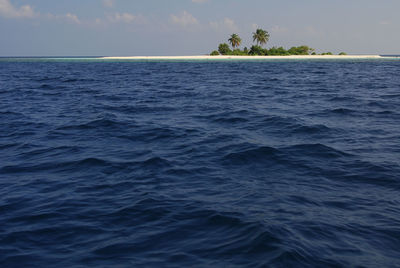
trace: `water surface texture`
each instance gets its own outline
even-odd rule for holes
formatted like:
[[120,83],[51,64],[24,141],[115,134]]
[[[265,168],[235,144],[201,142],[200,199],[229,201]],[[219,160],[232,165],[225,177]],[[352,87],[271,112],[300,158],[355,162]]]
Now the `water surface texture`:
[[0,60],[0,267],[308,267],[400,267],[400,60],[338,61],[199,62],[120,62],[89,60]]

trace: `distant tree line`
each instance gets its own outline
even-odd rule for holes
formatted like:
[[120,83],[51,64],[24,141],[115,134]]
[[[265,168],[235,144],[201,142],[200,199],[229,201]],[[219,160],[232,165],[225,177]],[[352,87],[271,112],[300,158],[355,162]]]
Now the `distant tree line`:
[[[242,41],[238,34],[232,34],[228,40],[231,45],[231,48],[227,43],[223,43],[219,45],[218,50],[214,50],[210,55],[214,56],[221,55],[248,56],[248,55],[261,56],[278,56],[301,55],[317,55],[314,49],[304,45],[303,46],[293,47],[287,50],[282,47],[272,47],[268,49],[262,47],[268,43],[270,37],[269,33],[265,30],[261,29],[257,29],[253,34],[253,42],[256,42],[256,44],[251,46],[249,50],[246,46],[243,50],[239,49]],[[321,53],[320,55],[333,55],[331,52]],[[343,52],[338,55],[347,55]]]

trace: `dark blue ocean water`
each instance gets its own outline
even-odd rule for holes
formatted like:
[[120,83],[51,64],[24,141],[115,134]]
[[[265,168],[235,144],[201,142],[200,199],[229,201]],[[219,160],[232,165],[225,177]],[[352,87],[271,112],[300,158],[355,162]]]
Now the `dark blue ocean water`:
[[400,60],[335,61],[187,62],[123,62],[79,60],[2,59],[0,67],[0,267],[300,267],[400,267]]

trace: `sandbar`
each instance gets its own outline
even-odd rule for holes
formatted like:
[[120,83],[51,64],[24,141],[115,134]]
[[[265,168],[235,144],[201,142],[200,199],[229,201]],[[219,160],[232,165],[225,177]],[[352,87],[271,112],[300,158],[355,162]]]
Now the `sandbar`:
[[219,56],[202,55],[198,56],[117,56],[101,57],[101,59],[120,60],[263,60],[286,59],[340,59],[380,59],[385,57],[378,55],[301,55],[279,56]]

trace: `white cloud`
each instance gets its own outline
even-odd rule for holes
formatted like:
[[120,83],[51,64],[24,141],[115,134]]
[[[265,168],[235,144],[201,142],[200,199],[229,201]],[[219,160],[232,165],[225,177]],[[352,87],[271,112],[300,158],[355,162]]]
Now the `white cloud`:
[[[93,20],[87,19],[81,19],[75,14],[68,12],[65,14],[52,14],[54,13],[40,14],[39,12],[35,12],[33,8],[29,5],[25,5],[20,7],[16,7],[12,4],[10,0],[0,0],[0,17],[11,18],[28,18],[43,19],[60,21],[61,22],[87,26],[100,25],[106,25],[110,23],[142,23],[142,24],[146,23],[146,19],[140,15],[135,15],[128,13],[120,13],[106,14],[105,18],[97,18]],[[106,6],[111,7],[113,6],[116,0],[103,0],[103,4]],[[183,14],[186,16],[188,14]]]
[[191,14],[186,11],[184,11],[181,15],[177,16],[178,15],[171,15],[170,18],[171,22],[175,24],[182,25],[180,26],[186,27],[191,25],[195,25],[199,24],[198,20]]
[[64,15],[56,15],[49,13],[44,16],[41,17],[48,19],[49,20],[58,20],[70,23],[77,24],[82,24],[82,22],[78,17],[77,15],[70,13],[68,13]]
[[116,23],[122,22],[127,23],[131,23],[135,21],[138,17],[132,14],[128,13],[117,13],[119,12],[110,15],[107,15],[107,18],[109,22]]
[[112,8],[114,6],[115,0],[103,0],[103,6],[108,8]]
[[217,31],[228,31],[235,32],[239,31],[239,29],[236,25],[233,19],[228,18],[224,18],[224,20],[223,21],[215,22],[210,22],[209,24],[211,27],[212,28]]
[[2,16],[8,18],[33,18],[39,15],[40,14],[35,13],[32,7],[28,5],[25,5],[18,8],[13,6],[10,0],[0,0],[0,16]]
[[125,23],[129,24],[135,22],[133,23],[146,24],[146,18],[141,15],[135,15],[128,13],[118,13],[108,14],[103,18],[87,19],[80,19],[77,15],[70,13],[63,15],[57,15],[49,13],[41,17],[51,20],[55,20],[62,21],[70,23],[77,24],[84,26],[106,26],[110,24],[117,23]]
[[69,13],[68,12],[65,16],[65,17],[67,20],[67,21],[78,24],[81,24],[81,22],[77,16],[77,15]]
[[10,1],[11,0],[0,0],[0,16],[2,16],[8,18],[36,18],[59,19],[64,20],[66,21],[77,24],[81,24],[81,22],[77,15],[70,13],[68,13],[64,15],[55,15],[50,13],[45,15],[42,15],[34,11],[34,10],[31,6],[27,5],[22,6],[18,8],[13,5]]
[[86,20],[84,24],[90,26],[99,26],[104,27],[108,26],[112,24],[120,24],[124,23],[127,24],[147,24],[147,18],[140,14],[136,15],[129,13],[120,13],[116,12],[114,13],[106,13],[104,18],[97,18],[93,20]]

